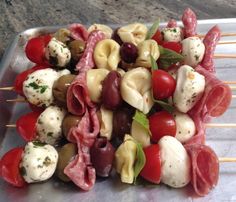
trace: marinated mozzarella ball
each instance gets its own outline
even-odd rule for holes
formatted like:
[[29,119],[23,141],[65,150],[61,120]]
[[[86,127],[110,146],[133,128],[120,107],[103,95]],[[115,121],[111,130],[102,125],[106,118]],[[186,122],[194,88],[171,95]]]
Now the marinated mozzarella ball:
[[164,28],[162,31],[162,33],[164,41],[171,42],[178,42],[182,41],[183,37],[182,29],[179,27],[175,27],[173,28]]
[[194,122],[188,115],[188,114],[183,113],[176,111],[173,113],[176,124],[176,134],[175,138],[182,143],[184,143],[188,141],[196,132],[196,128]]
[[175,91],[173,97],[173,102],[178,111],[185,113],[189,111],[197,102],[202,96],[203,93],[205,88],[205,77],[197,72],[191,67],[187,65],[183,65],[178,69],[177,74],[177,82]]
[[196,37],[191,37],[184,39],[182,42],[182,54],[184,57],[184,64],[192,66],[195,66],[202,61],[205,51],[205,47],[203,43],[200,38]]
[[38,118],[36,125],[36,127],[37,139],[41,142],[53,145],[57,144],[58,142],[62,137],[62,122],[66,114],[66,111],[62,108],[60,108],[56,106],[50,106],[44,110],[40,115]]
[[55,38],[52,38],[50,42],[48,44],[45,51],[45,55],[47,59],[48,59],[50,64],[60,67],[65,67],[70,61],[71,57],[71,53],[67,46],[63,43]]
[[139,43],[145,40],[148,30],[146,26],[144,24],[138,23],[134,23],[122,27],[118,29],[117,33],[122,41],[132,43],[137,46]]
[[150,145],[150,135],[148,130],[146,129],[136,121],[134,119],[131,126],[131,136],[136,140],[144,147],[146,147],[146,146]]
[[150,72],[146,69],[142,67],[139,67],[126,72],[122,79],[121,84],[121,93],[122,97],[127,103],[146,114],[149,112],[154,103],[153,102],[151,92],[151,76]]
[[54,99],[53,94],[53,85],[54,83],[60,76],[70,74],[70,71],[65,69],[65,70],[58,71],[58,72],[50,68],[48,68],[44,69],[38,70],[30,74],[27,78],[23,83],[23,90],[24,94],[29,102],[34,105],[41,106],[48,106],[53,103]]
[[53,146],[49,145],[42,145],[41,143],[33,142],[28,142],[24,150],[20,165],[20,168],[22,175],[26,182],[31,183],[37,182],[44,181],[48,179],[54,174],[57,164],[58,158],[58,154],[56,150]]
[[191,172],[191,168],[190,159],[185,149],[181,143],[175,138],[171,136],[165,136],[160,139],[158,143],[160,147],[161,167],[161,180],[163,183],[175,188],[179,188],[183,187],[189,183],[191,179],[190,172]]
[[94,24],[92,25],[88,28],[88,32],[91,33],[92,31],[99,30],[103,32],[106,36],[106,38],[111,38],[113,30],[112,32],[112,30],[109,26],[101,24]]

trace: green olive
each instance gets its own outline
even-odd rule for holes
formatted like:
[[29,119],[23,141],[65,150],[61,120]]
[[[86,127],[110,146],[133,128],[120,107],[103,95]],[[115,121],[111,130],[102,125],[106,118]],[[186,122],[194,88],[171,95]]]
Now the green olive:
[[69,132],[72,127],[77,126],[81,119],[81,117],[70,114],[68,114],[68,116],[67,114],[63,120],[62,125],[62,127],[63,133],[66,138]]
[[66,100],[67,90],[69,86],[72,82],[75,79],[76,75],[70,74],[66,75],[64,75],[59,78],[59,79],[54,82],[53,89],[53,95],[56,101],[56,102],[59,106],[66,107]]
[[56,171],[55,173],[58,178],[65,182],[69,182],[71,180],[64,174],[64,170],[65,168],[77,153],[77,147],[76,145],[72,143],[67,143],[69,144],[66,144],[62,147],[59,149],[58,154],[59,154],[57,166]]
[[54,35],[55,38],[60,41],[66,44],[70,39],[70,31],[68,29],[62,28],[58,30]]
[[84,51],[85,47],[85,42],[81,40],[74,40],[70,42],[69,45],[68,45],[71,52],[71,54],[72,58],[76,61],[78,61]]

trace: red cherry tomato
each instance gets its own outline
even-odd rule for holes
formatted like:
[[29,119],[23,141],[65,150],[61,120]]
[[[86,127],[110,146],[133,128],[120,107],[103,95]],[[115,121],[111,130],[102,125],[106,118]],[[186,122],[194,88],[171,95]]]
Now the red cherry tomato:
[[22,176],[21,177],[19,166],[22,156],[22,154],[24,150],[24,148],[18,147],[19,148],[15,148],[9,151],[1,158],[0,163],[0,174],[3,179],[14,186],[19,187],[26,185],[26,183]]
[[156,41],[157,43],[161,45],[163,41],[163,37],[160,30],[156,30],[158,31],[152,36],[152,39]]
[[174,91],[175,91],[176,83],[175,79],[167,72],[163,70],[154,70],[152,73],[152,84],[153,94],[154,98],[159,100],[162,99],[168,98],[173,95]]
[[169,42],[163,41],[162,43],[162,47],[172,50],[178,53],[181,53],[182,51],[182,47],[181,43],[177,42]]
[[149,126],[152,136],[151,135],[151,140],[156,143],[164,136],[168,135],[171,136],[175,137],[176,133],[176,123],[174,119],[173,115],[172,115],[166,111],[160,111],[162,112],[157,112],[149,117]]
[[24,96],[23,91],[23,82],[26,80],[27,76],[37,70],[46,68],[48,67],[43,66],[39,66],[37,65],[35,66],[30,69],[26,70],[19,74],[17,76],[15,80],[14,87],[15,92],[16,92],[21,95]]
[[143,178],[153,183],[159,184],[160,183],[161,173],[161,162],[160,153],[160,149],[158,144],[152,144],[154,145],[149,145],[149,146],[143,149],[146,158],[146,162],[140,174]]
[[40,111],[35,111],[27,114],[23,115],[17,120],[16,125],[17,130],[24,140],[28,141],[26,142],[34,140],[36,136],[36,123],[39,116],[42,112]]
[[49,35],[44,35],[46,36],[41,36],[30,39],[27,44],[25,50],[26,55],[29,60],[37,64],[41,64],[39,65],[45,64],[49,64],[46,59],[45,56],[45,48],[51,39],[51,36]]

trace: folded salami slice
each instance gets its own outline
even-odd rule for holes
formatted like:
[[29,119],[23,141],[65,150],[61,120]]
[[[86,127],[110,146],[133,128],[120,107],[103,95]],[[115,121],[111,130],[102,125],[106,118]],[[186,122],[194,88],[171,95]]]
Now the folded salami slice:
[[76,40],[78,40],[87,41],[89,33],[88,32],[86,28],[87,27],[85,27],[81,24],[75,23],[71,25],[70,24],[69,29],[71,33],[71,37]]
[[201,66],[207,70],[211,72],[215,72],[215,68],[213,59],[216,46],[219,41],[221,36],[221,32],[218,26],[215,26],[209,30],[207,34],[206,34],[204,39],[203,42],[205,46],[205,52],[204,57],[201,63]]
[[91,32],[88,38],[85,50],[79,62],[77,63],[76,68],[79,72],[85,72],[90,69],[94,67],[95,65],[93,57],[94,50],[97,43],[102,40],[106,38],[105,35],[102,31],[98,31],[96,30],[92,32]]
[[184,12],[182,17],[182,21],[184,26],[184,34],[185,38],[194,36],[198,33],[196,33],[197,23],[197,19],[195,14],[190,8],[186,8]]
[[169,28],[173,28],[177,27],[177,24],[176,20],[172,19],[171,18],[168,22],[166,27]]
[[221,115],[226,111],[229,106],[231,102],[232,97],[232,93],[231,90],[228,85],[222,82],[222,81],[215,77],[216,76],[205,69],[198,65],[195,69],[197,72],[205,76],[206,84],[205,90],[203,95],[202,97],[190,111],[189,113],[194,115],[196,116],[200,116],[203,122],[207,122],[209,121],[209,117],[217,117]]
[[192,171],[191,182],[195,191],[197,195],[202,196],[204,196],[208,194],[217,184],[219,176],[219,163],[218,158],[214,151],[209,147],[205,145],[197,144],[192,144],[190,145],[186,145],[185,148],[190,156],[192,168],[191,169]]

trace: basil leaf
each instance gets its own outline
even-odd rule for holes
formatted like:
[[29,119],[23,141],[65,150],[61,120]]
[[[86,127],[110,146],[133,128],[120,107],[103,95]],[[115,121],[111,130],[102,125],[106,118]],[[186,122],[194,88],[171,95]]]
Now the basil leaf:
[[146,40],[149,39],[151,39],[158,29],[159,27],[160,19],[158,18],[153,24],[148,31],[146,36]]
[[137,149],[136,156],[136,161],[134,167],[134,184],[136,184],[136,180],[138,176],[143,168],[146,162],[146,158],[141,144],[136,142]]
[[163,101],[159,100],[157,100],[153,99],[155,103],[159,104],[162,108],[170,113],[172,113],[174,111],[174,107],[171,105]]
[[150,55],[151,65],[151,67],[152,71],[157,70],[158,70],[158,66],[155,59],[154,59],[152,55]]
[[160,54],[159,60],[161,68],[166,69],[171,66],[171,65],[176,63],[179,62],[183,61],[184,58],[183,55],[179,54],[176,52],[172,50],[165,48],[164,48],[161,46],[159,46]]
[[136,110],[135,114],[133,118],[133,120],[134,120],[142,126],[148,131],[149,135],[151,135],[151,133],[149,127],[149,121],[146,116],[146,115],[141,112],[137,110]]

